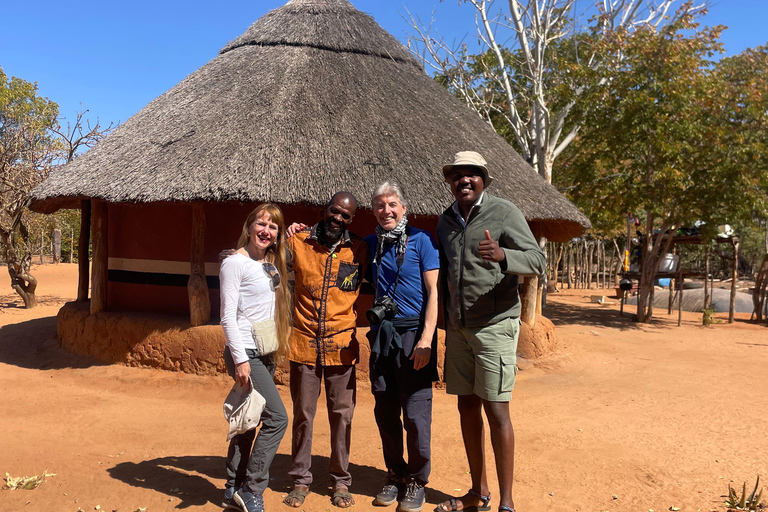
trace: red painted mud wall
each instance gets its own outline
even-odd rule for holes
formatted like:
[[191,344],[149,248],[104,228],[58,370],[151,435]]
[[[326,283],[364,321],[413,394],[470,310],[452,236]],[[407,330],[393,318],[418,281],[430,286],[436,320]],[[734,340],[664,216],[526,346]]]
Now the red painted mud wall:
[[[109,236],[108,247],[109,257],[162,262],[190,262],[192,209],[189,203],[151,203],[147,204],[109,204]],[[185,285],[179,286],[120,282],[110,280],[108,292],[108,309],[112,311],[133,311],[167,313],[189,315],[187,290]],[[205,208],[206,219],[205,258],[206,263],[218,263],[218,253],[225,248],[233,248],[238,240],[244,221],[248,214],[258,203],[206,203]],[[306,205],[281,205],[288,224],[294,222],[315,223],[322,217],[323,208]],[[376,222],[369,209],[359,209],[350,230],[362,237],[374,232]],[[410,225],[428,230],[434,234],[437,221],[435,216],[409,216]],[[218,320],[219,294],[217,289],[210,289],[212,313],[212,323]],[[362,297],[358,304],[359,318],[364,319],[363,313],[370,305],[371,297]]]

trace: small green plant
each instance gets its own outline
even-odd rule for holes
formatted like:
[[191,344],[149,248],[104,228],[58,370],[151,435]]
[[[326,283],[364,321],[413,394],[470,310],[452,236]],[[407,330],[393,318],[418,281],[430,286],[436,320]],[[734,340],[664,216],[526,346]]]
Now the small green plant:
[[706,308],[702,310],[703,315],[702,318],[702,324],[705,326],[709,326],[716,322],[714,315],[716,311],[714,306],[711,305]]
[[746,489],[746,481],[743,485],[741,496],[737,495],[736,491],[729,485],[729,496],[725,503],[729,509],[752,511],[763,511],[763,505],[761,502],[763,488],[761,488],[758,494],[759,480],[759,476],[758,474],[755,486],[751,494],[747,496]]

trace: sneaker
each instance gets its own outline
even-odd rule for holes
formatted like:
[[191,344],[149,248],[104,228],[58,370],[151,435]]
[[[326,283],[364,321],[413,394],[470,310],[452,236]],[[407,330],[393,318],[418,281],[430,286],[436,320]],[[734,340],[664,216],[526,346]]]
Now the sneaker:
[[227,487],[224,492],[224,494],[221,505],[224,508],[240,508],[238,504],[234,500],[234,495],[236,491],[235,487]]
[[400,512],[420,512],[425,503],[425,487],[416,481],[411,479],[408,483],[402,500],[399,505],[398,510]]
[[390,478],[375,498],[373,504],[376,506],[387,506],[391,505],[397,501],[402,491],[403,483],[394,479]]
[[245,512],[264,512],[263,496],[248,492],[241,488],[234,493],[234,502]]

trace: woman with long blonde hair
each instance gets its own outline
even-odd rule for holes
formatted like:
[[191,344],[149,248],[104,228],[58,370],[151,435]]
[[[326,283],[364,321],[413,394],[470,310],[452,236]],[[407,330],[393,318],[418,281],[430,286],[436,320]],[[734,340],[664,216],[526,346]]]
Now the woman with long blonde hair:
[[225,362],[229,373],[239,385],[246,385],[250,382],[266,401],[258,436],[255,429],[234,436],[230,443],[227,459],[227,480],[222,506],[237,507],[247,512],[263,512],[263,493],[269,483],[269,468],[288,425],[287,413],[273,380],[277,362],[287,353],[291,322],[291,299],[287,279],[287,249],[285,243],[285,226],[283,213],[277,205],[266,203],[257,207],[246,218],[235,254],[222,262],[220,271],[221,323],[226,337]]

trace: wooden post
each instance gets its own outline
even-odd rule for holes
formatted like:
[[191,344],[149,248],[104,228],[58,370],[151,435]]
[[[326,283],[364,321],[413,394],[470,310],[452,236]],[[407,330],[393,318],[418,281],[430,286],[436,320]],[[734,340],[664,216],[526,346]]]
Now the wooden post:
[[91,297],[90,308],[91,314],[106,310],[107,306],[108,274],[108,204],[104,201],[93,199],[91,203],[92,216],[93,250]]
[[739,240],[736,236],[732,237],[733,251],[733,267],[731,291],[728,323],[733,323],[734,319],[736,293],[738,281],[738,268]]
[[91,200],[83,200],[81,203],[81,224],[78,245],[78,284],[77,301],[80,302],[88,300],[89,284],[89,257],[91,213]]
[[535,325],[536,302],[538,289],[538,277],[526,277],[522,300],[521,316],[520,317],[521,321],[532,327]]
[[210,300],[206,278],[204,254],[204,242],[206,221],[205,212],[202,204],[193,204],[192,209],[192,232],[190,264],[190,278],[187,284],[190,310],[190,323],[194,326],[199,326],[205,324],[210,320],[211,312]]
[[670,278],[670,285],[668,289],[668,315],[672,315],[671,314],[673,307],[673,301],[674,299],[673,294],[673,290],[675,290],[677,286],[677,279]]

